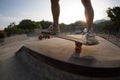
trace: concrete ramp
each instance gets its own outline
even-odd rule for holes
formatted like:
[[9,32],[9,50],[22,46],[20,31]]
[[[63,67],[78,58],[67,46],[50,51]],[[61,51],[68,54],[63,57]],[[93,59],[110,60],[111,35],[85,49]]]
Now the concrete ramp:
[[17,35],[5,38],[4,40],[4,44],[6,44],[16,42],[21,41],[29,39],[28,38],[26,34],[22,34],[24,35]]
[[[52,38],[48,40],[39,41],[35,41],[27,44],[22,47],[15,55],[23,61],[27,63],[35,68],[39,68],[38,66],[40,63],[38,62],[41,62],[54,68],[58,70],[58,72],[56,73],[60,74],[59,71],[61,71],[65,72],[65,74],[81,75],[91,77],[111,77],[120,76],[120,48],[119,48],[113,44],[100,37],[97,37],[98,41],[99,39],[100,44],[92,46],[83,45],[82,47],[82,51],[80,54],[76,53],[75,54],[74,47],[74,42],[58,38]],[[79,35],[72,35],[70,36],[77,37],[81,38],[81,36]],[[53,71],[54,73],[54,70],[50,70]],[[36,66],[37,64],[37,67]]]

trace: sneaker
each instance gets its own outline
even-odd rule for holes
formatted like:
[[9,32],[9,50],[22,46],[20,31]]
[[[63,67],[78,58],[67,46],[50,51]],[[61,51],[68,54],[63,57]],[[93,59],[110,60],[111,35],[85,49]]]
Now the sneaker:
[[86,40],[86,44],[91,45],[93,45],[98,44],[98,40],[96,39],[95,35],[92,31],[88,31],[85,36]]
[[99,44],[98,43],[98,41],[95,36],[92,36],[86,35],[86,44],[91,45]]
[[92,31],[88,31],[87,28],[84,28],[83,33],[83,35],[95,36],[95,35]]
[[55,35],[60,33],[60,29],[58,25],[57,27],[55,24],[52,24],[52,26],[51,24],[47,30],[51,32],[51,33]]
[[86,34],[89,36],[94,37],[95,35],[92,31],[88,31]]

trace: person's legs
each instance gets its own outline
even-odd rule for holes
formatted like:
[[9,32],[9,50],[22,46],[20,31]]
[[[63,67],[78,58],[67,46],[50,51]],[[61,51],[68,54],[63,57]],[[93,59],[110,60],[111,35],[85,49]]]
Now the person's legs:
[[50,27],[52,30],[52,31],[57,32],[59,32],[59,17],[60,11],[59,0],[51,0],[51,8],[53,19],[53,23],[52,28]]
[[84,5],[85,11],[85,15],[87,27],[88,32],[91,31],[92,31],[92,27],[94,15],[94,12],[92,7],[91,2],[90,0],[81,0],[83,5]]
[[93,26],[94,12],[91,4],[91,0],[81,0],[85,8],[85,15],[87,27],[86,41],[86,43],[92,45],[93,44],[97,44],[98,42],[98,41],[95,37],[94,32],[93,34],[93,29],[92,24]]
[[53,23],[56,25],[60,24],[59,23],[59,17],[60,11],[59,0],[51,0],[51,7],[53,18]]

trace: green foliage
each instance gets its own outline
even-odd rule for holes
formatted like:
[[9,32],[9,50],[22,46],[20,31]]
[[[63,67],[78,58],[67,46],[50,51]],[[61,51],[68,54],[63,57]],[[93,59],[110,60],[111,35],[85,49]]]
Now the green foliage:
[[5,33],[6,31],[8,36],[17,34],[21,34],[34,32],[34,29],[42,29],[42,27],[40,23],[32,21],[27,19],[28,20],[23,20],[17,25],[16,26],[15,22],[9,24],[11,25],[8,25],[8,27],[4,29]]
[[47,29],[52,23],[52,22],[41,20],[43,21],[38,22],[41,24],[42,28],[43,29]]
[[83,21],[76,21],[74,24],[77,26],[83,26],[81,27],[86,26],[86,23]]
[[86,26],[86,23],[83,21],[76,21],[76,22],[69,24],[69,26],[73,26],[73,27],[77,26],[81,27],[81,28]]
[[37,29],[42,29],[42,27],[40,23],[38,22],[34,22],[35,25]]
[[0,39],[4,38],[4,34],[2,33],[0,33]]
[[[45,21],[43,20],[39,22],[32,21],[28,19],[26,19],[22,20],[17,26],[15,23],[15,22],[9,24],[11,25],[8,25],[8,27],[4,29],[5,33],[6,31],[8,36],[18,34],[30,33],[34,32],[34,29],[46,29],[53,23],[49,21]],[[85,26],[85,22],[81,21],[75,21],[77,22],[68,25],[63,23],[59,24],[61,31],[63,31],[63,32],[72,30],[73,31],[76,29],[80,28],[81,29]]]
[[83,30],[85,28],[86,24],[84,21],[77,21],[68,25],[71,26],[71,29],[79,29]]
[[108,8],[107,13],[107,14],[110,19],[111,20],[106,20],[100,23],[94,24],[95,28],[94,26],[95,31],[99,33],[100,32],[107,32],[111,33],[118,32],[120,29],[120,21],[119,23],[120,19],[120,7],[115,7],[111,8]]
[[28,19],[24,20],[23,20],[19,23],[18,28],[22,29],[26,29],[24,30],[29,29],[29,30],[37,28],[36,23],[30,20],[26,20]]
[[119,25],[120,27],[120,7],[114,7],[112,8],[108,8],[107,13],[109,18],[111,19],[112,23],[114,26],[113,25],[111,29],[113,29],[117,31],[120,29]]
[[[110,29],[111,26],[110,25],[111,25],[111,21],[110,20],[105,20],[105,21],[99,23],[94,23],[93,27],[94,26],[94,29],[96,31],[96,33],[102,32],[102,31],[106,31],[107,30],[108,31]],[[109,25],[109,26],[108,26]]]
[[9,28],[11,28],[15,26],[15,22],[13,22],[9,24],[8,27]]
[[67,27],[66,24],[62,23],[59,25],[61,30],[63,30]]
[[5,28],[4,31],[8,33],[7,34],[8,36],[18,34],[23,34],[24,32],[24,30],[17,28],[17,24],[16,26],[12,27]]

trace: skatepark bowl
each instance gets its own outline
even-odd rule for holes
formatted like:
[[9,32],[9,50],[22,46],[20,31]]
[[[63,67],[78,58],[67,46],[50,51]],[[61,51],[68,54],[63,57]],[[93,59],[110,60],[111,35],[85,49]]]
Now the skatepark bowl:
[[[109,77],[120,76],[120,66],[114,66],[114,64],[119,64],[119,62],[116,63],[115,61],[108,61],[104,62],[104,66],[100,65],[96,66],[92,67],[94,66],[89,66],[83,65],[83,64],[84,61],[86,64],[85,59],[86,58],[82,59],[83,58],[79,59],[83,61],[83,62],[79,61],[82,63],[81,65],[74,64],[72,63],[59,60],[46,56],[32,50],[27,47],[25,47],[23,46],[17,53],[17,55],[19,55],[23,57],[24,54],[24,58],[27,54],[29,56],[26,56],[30,58],[30,56],[32,60],[33,58],[33,61],[34,61],[38,60],[38,63],[36,64],[39,64],[39,60],[41,62],[41,61],[49,65],[61,70],[74,74],[78,75],[82,75],[92,77]],[[95,62],[95,61],[88,58],[88,60],[92,60],[90,61],[88,62]],[[30,62],[33,64],[37,63],[36,62]],[[24,61],[26,60],[24,59],[23,59]],[[29,62],[31,61],[26,61]],[[87,58],[86,59],[87,61]],[[37,60],[34,60],[35,59]]]
[[[15,55],[13,56],[15,59],[15,62],[13,62],[17,64],[13,64],[8,61],[10,59],[3,60],[4,65],[0,66],[1,70],[2,68],[3,70],[0,74],[1,75],[5,73],[4,70],[8,72],[6,73],[10,75],[7,77],[11,80],[16,80],[16,79],[21,80],[27,80],[25,79],[32,80],[41,80],[39,79],[46,80],[120,80],[120,48],[119,48],[113,44],[104,39],[100,37],[97,37],[98,41],[99,39],[99,44],[97,45],[92,46],[82,45],[82,52],[80,53],[75,53],[74,50],[75,45],[73,41],[57,38],[53,37],[55,38],[53,38],[46,40],[39,41],[39,40],[28,42],[24,44],[20,47],[15,51]],[[4,78],[0,80],[9,80],[4,76],[0,76]],[[6,61],[10,64],[7,68],[5,64]],[[26,68],[22,70],[22,67],[19,66],[27,66]],[[14,78],[10,76],[13,74],[14,74]],[[75,36],[75,35],[72,36],[78,37],[80,35]],[[21,62],[16,62],[17,60]],[[10,67],[11,63],[13,65]],[[3,62],[1,61],[0,61],[1,64]],[[10,68],[11,68],[11,70],[7,69]],[[15,76],[16,74],[17,76],[16,78]],[[18,79],[18,75],[20,78]],[[12,49],[11,47],[9,50]],[[18,68],[15,67],[18,66]],[[8,55],[7,53],[6,56]]]

